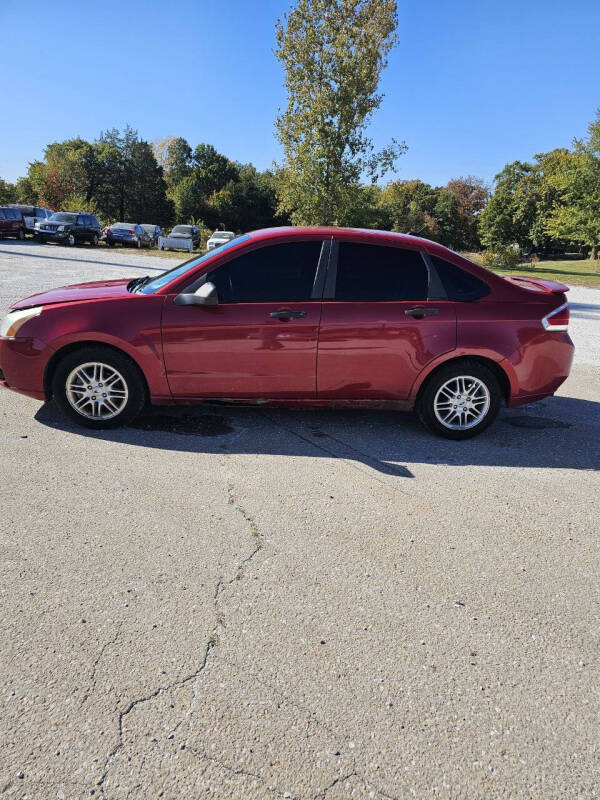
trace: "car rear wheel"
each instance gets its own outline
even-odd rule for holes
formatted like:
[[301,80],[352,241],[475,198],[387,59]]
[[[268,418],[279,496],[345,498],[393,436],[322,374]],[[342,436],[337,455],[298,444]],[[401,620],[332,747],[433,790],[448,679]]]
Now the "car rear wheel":
[[24,229],[19,229],[18,234],[18,239],[22,241],[23,240],[25,239],[25,234],[23,230]]
[[91,242],[90,242],[92,246],[97,246],[98,244],[98,238],[97,234],[94,234],[91,239]]
[[144,380],[137,366],[125,355],[104,346],[82,348],[68,355],[58,364],[52,380],[53,397],[60,410],[73,421],[85,427],[97,429],[118,427],[131,421],[139,414],[145,403],[146,394]]
[[498,380],[491,370],[475,361],[463,360],[439,369],[426,383],[419,396],[416,409],[419,417],[425,426],[433,432],[443,437],[455,440],[462,440],[478,435],[492,423],[498,414],[502,401],[502,395]]

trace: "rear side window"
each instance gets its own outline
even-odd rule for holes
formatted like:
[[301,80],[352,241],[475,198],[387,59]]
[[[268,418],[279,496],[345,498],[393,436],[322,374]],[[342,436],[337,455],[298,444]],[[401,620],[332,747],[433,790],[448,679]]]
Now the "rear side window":
[[220,303],[245,303],[298,302],[310,300],[317,267],[322,245],[321,241],[285,243],[262,247],[240,256],[211,272],[207,279],[215,284]]
[[419,252],[394,247],[357,243],[341,242],[339,248],[335,299],[340,301],[363,302],[407,301],[426,300],[428,287],[428,272],[424,261]]
[[457,266],[435,256],[429,256],[438,274],[447,296],[447,300],[460,301],[468,301],[477,299],[486,295],[490,292],[490,288],[484,282]]

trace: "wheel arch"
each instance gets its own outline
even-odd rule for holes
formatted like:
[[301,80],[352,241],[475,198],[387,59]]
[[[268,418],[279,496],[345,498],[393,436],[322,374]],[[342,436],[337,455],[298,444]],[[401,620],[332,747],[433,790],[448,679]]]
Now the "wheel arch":
[[142,379],[144,386],[146,398],[150,398],[150,392],[148,382],[145,374],[139,363],[128,353],[123,349],[99,340],[81,340],[63,346],[56,351],[47,362],[44,373],[44,381],[43,386],[45,395],[47,400],[52,399],[52,382],[54,374],[58,365],[63,358],[78,350],[85,349],[91,347],[101,347],[112,351],[128,359],[131,363],[138,371]]
[[463,362],[467,361],[472,363],[474,362],[489,369],[495,375],[498,380],[502,395],[504,400],[507,405],[509,404],[512,392],[512,386],[510,376],[503,366],[502,363],[489,357],[477,354],[466,354],[455,355],[440,362],[427,371],[423,371],[415,383],[412,394],[415,404],[416,404],[429,381],[442,369],[455,363]]

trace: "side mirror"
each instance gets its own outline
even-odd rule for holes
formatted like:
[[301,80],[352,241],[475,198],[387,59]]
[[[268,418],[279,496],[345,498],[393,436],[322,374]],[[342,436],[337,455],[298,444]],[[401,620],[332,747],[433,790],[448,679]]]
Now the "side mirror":
[[178,305],[190,305],[213,306],[218,305],[218,295],[217,290],[214,284],[210,282],[206,282],[197,289],[195,293],[183,293],[176,296],[173,302]]

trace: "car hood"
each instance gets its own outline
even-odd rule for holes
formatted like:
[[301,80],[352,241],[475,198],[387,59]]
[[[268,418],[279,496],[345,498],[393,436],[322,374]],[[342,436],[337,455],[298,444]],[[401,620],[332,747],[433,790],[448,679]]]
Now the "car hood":
[[35,294],[14,303],[9,309],[13,310],[23,309],[36,306],[101,299],[110,299],[128,295],[127,288],[130,279],[121,279],[117,280],[92,282],[66,286]]

